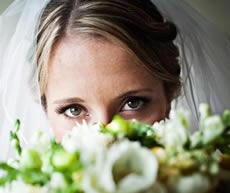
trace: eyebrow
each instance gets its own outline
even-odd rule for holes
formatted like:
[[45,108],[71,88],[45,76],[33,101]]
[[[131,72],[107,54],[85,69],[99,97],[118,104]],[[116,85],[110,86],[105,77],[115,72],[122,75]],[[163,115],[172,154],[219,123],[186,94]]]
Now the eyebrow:
[[54,104],[64,104],[77,103],[81,102],[81,103],[85,101],[80,98],[76,97],[73,97],[71,98],[62,99],[54,101]]
[[[153,92],[153,89],[147,88],[143,89],[139,89],[133,90],[126,92],[125,93],[118,96],[115,98],[120,99],[125,98],[131,95],[133,95],[137,94],[141,92]],[[73,97],[71,98],[62,99],[54,101],[54,104],[65,104],[78,103],[82,103],[85,101],[80,98],[76,97]]]
[[120,99],[128,97],[128,96],[137,94],[141,92],[153,92],[153,89],[147,88],[143,89],[138,89],[129,91],[117,97],[116,98]]

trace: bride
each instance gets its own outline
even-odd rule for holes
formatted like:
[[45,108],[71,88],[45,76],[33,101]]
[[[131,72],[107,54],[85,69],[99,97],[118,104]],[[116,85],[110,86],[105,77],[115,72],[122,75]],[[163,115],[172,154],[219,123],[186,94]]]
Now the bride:
[[18,0],[11,5],[0,18],[0,35],[1,39],[0,48],[0,140],[1,154],[0,159],[4,159],[11,153],[8,144],[9,131],[13,126],[13,121],[19,118],[22,124],[21,135],[26,145],[35,129],[44,129],[53,128],[49,132],[61,141],[65,132],[73,127],[75,123],[85,120],[90,124],[99,121],[105,124],[109,123],[115,114],[119,114],[126,119],[135,119],[144,121],[150,124],[168,118],[171,109],[185,106],[190,110],[194,128],[196,127],[198,103],[205,102],[210,104],[215,112],[220,112],[224,109],[230,107],[228,100],[230,95],[228,70],[229,45],[225,36],[184,2],[180,0],[86,0]]

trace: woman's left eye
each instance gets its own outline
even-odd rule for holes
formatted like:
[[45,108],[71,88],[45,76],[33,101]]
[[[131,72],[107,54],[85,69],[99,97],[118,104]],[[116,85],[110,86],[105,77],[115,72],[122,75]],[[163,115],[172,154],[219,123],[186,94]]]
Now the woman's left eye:
[[133,111],[141,109],[145,104],[146,103],[148,99],[141,98],[135,97],[128,99],[125,104],[122,108],[121,112],[122,111]]

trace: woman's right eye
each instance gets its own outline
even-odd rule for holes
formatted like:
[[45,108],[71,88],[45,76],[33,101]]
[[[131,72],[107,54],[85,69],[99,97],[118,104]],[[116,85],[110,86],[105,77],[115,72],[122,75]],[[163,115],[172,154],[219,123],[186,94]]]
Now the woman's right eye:
[[82,112],[83,111],[81,107],[77,106],[73,106],[71,107],[70,107],[67,109],[66,110],[64,113],[65,115],[70,117],[73,118],[80,116]]
[[77,118],[85,114],[85,111],[83,107],[77,104],[72,104],[74,105],[70,105],[65,107],[61,107],[56,110],[56,111],[58,114],[62,114],[66,117],[72,119]]

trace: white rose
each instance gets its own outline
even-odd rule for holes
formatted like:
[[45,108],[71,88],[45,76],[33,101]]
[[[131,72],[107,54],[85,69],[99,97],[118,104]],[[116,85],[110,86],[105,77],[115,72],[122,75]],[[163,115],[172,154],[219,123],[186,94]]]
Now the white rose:
[[158,163],[153,153],[145,148],[141,147],[139,143],[135,142],[124,141],[113,145],[104,155],[99,156],[95,165],[88,169],[83,177],[83,188],[86,192],[91,193],[100,193],[104,192],[115,193],[133,193],[142,191],[147,189],[155,183],[158,169]]

